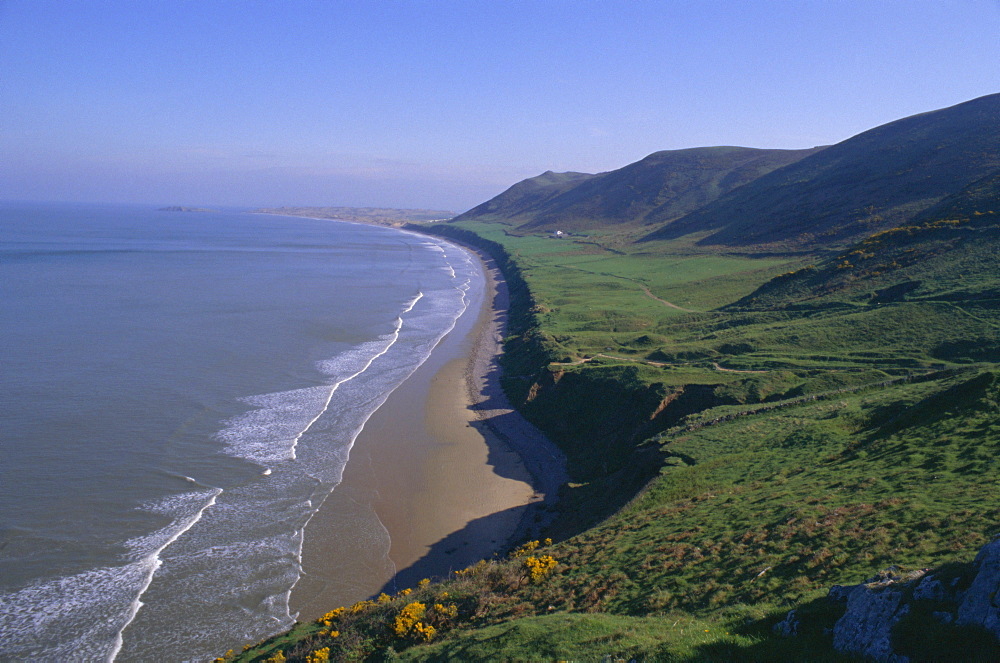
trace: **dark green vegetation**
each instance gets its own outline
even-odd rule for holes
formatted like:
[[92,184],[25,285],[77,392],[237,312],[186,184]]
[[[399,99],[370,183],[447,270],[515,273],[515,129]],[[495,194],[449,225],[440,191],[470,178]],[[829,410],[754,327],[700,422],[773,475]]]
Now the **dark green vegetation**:
[[[328,647],[332,659],[495,660],[599,660],[606,656],[652,660],[850,660],[835,652],[828,632],[845,608],[824,598],[832,585],[860,583],[883,569],[937,567],[961,577],[978,549],[1000,530],[996,458],[1000,451],[1000,163],[996,163],[999,95],[884,126],[751,181],[703,209],[740,197],[776,207],[772,225],[753,225],[770,244],[725,249],[718,237],[742,239],[739,219],[706,243],[707,225],[669,240],[634,242],[634,230],[612,220],[586,237],[555,239],[529,225],[461,220],[429,230],[476,245],[497,257],[512,289],[512,323],[505,349],[505,389],[520,409],[566,451],[571,475],[550,533],[556,543],[482,563],[445,582],[433,583],[324,624],[307,624],[245,653],[246,660],[265,660],[281,650],[291,660]],[[916,612],[895,629],[896,649],[920,660],[988,658],[998,645],[987,632],[952,629]],[[427,605],[427,623],[437,629],[430,639],[393,628],[412,601]],[[782,225],[793,204],[755,187],[770,180],[804,206],[794,229]],[[798,637],[781,638],[771,628],[793,607],[802,619]],[[882,219],[856,224],[851,211],[867,198]],[[552,178],[560,187],[572,187],[574,178]],[[545,555],[555,567],[538,574]],[[774,247],[785,240],[795,251],[781,252]],[[864,172],[844,164],[871,164]]]

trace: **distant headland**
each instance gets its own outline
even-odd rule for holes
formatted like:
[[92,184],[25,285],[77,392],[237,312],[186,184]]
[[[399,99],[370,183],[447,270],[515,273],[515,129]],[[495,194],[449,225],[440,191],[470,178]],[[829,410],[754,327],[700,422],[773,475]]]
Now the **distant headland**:
[[160,208],[156,211],[179,212],[217,212],[218,210],[207,208],[202,208],[179,206],[169,206],[167,207]]
[[457,215],[450,211],[421,209],[367,208],[343,207],[328,206],[330,207],[292,207],[262,208],[251,210],[252,213],[262,213],[359,222],[398,227],[410,223],[426,223],[446,221]]

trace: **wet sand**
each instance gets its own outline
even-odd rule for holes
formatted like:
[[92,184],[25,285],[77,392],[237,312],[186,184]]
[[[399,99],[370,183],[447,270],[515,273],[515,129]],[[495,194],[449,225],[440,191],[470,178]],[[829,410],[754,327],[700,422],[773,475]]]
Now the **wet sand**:
[[512,541],[526,538],[545,517],[545,504],[552,502],[565,479],[564,462],[558,450],[536,429],[511,409],[501,390],[497,363],[506,315],[506,288],[493,263],[485,260],[486,283],[470,291],[470,307],[427,360],[370,419],[354,444],[342,481],[307,526],[303,551],[304,576],[292,591],[291,608],[302,620],[314,618],[331,608],[364,599],[383,589],[408,587],[423,577],[443,576],[507,547]]

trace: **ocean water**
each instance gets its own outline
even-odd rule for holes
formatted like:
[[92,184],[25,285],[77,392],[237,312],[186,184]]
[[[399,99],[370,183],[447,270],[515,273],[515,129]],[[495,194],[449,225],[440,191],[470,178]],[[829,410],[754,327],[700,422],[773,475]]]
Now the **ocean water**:
[[[208,213],[163,212],[146,207],[1,203],[0,208],[0,622],[0,660],[199,660],[289,627],[295,619],[288,597],[299,577],[304,526],[339,482],[353,442],[369,416],[421,363],[467,308],[469,290],[484,278],[475,259],[446,242],[396,230],[338,222],[226,212]],[[342,535],[381,542],[385,532],[344,531]],[[373,542],[372,555],[386,554]]]

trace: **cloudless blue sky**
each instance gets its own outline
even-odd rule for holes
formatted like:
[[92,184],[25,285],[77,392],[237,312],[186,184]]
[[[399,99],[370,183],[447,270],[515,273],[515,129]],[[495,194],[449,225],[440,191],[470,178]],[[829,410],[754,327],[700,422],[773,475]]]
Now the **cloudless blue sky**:
[[191,205],[328,205],[426,207],[462,211],[498,193],[514,182],[547,170],[597,172],[616,169],[657,150],[713,145],[795,148],[834,143],[885,122],[1000,91],[1000,0],[685,0],[379,0],[241,1],[231,0],[0,0],[0,199],[168,203]]

